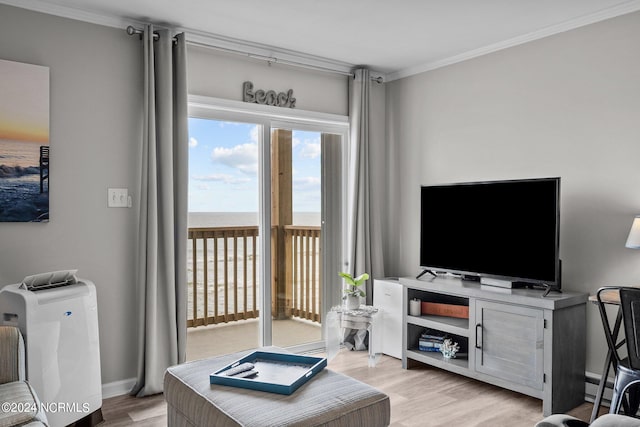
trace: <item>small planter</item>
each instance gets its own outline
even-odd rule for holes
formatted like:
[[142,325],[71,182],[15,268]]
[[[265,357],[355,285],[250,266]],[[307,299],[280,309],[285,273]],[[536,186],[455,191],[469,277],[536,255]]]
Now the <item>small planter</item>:
[[360,306],[360,297],[365,297],[365,293],[361,287],[369,278],[369,274],[365,273],[362,274],[355,279],[350,273],[340,272],[338,275],[344,279],[343,296],[345,309],[350,310],[357,310]]
[[355,310],[359,308],[360,304],[360,297],[356,295],[347,295],[345,301],[345,305],[346,309],[351,310]]

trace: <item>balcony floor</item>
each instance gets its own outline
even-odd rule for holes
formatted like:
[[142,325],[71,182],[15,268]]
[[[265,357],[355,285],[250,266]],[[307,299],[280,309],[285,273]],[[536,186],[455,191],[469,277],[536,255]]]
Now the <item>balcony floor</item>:
[[[258,319],[249,319],[214,325],[188,328],[187,333],[187,350],[186,357],[187,361],[200,359],[213,356],[232,353],[243,350],[254,348],[258,346]],[[287,347],[321,340],[321,325],[315,322],[311,322],[303,319],[293,318],[284,320],[273,320],[273,345],[281,347]]]

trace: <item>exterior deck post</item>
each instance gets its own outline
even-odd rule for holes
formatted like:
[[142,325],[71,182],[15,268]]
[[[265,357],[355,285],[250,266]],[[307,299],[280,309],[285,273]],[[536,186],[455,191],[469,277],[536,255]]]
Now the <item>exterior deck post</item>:
[[285,232],[285,226],[293,224],[292,192],[292,131],[284,129],[274,129],[271,140],[272,194],[272,223],[275,241],[273,279],[272,288],[273,292],[272,311],[274,318],[279,319],[290,318],[292,314],[292,297],[293,289],[292,276],[291,253],[288,247],[291,243]]

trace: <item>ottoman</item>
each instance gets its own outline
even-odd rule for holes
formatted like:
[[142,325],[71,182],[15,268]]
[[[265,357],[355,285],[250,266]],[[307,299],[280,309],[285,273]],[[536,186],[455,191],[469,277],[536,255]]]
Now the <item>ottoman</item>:
[[[388,426],[390,421],[390,403],[387,395],[368,385],[349,377],[332,371],[326,368],[290,395],[283,395],[209,383],[209,374],[250,353],[246,351],[229,355],[190,362],[168,368],[164,378],[164,390],[167,407],[169,426],[210,426],[223,427],[232,426],[261,427],[276,426],[379,427]],[[268,347],[260,350],[284,353],[288,351],[275,347]]]

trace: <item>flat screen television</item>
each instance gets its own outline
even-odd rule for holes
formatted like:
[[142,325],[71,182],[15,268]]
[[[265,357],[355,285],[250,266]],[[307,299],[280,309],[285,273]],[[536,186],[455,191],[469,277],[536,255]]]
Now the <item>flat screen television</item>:
[[446,272],[479,278],[483,277],[514,282],[560,288],[559,241],[560,197],[560,178],[542,178],[536,179],[461,183],[445,185],[421,186],[420,265],[426,272]]

